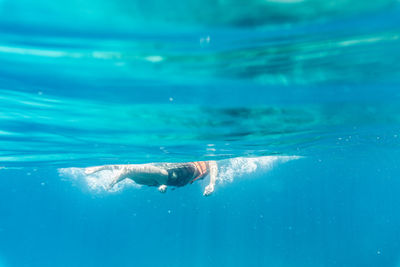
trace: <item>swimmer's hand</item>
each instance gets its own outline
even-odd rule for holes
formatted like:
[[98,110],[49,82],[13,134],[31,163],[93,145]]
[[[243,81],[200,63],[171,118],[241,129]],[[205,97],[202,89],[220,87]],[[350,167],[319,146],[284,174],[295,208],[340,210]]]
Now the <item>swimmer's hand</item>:
[[158,191],[161,193],[165,193],[167,189],[167,186],[165,185],[161,185],[158,187]]
[[214,190],[214,184],[208,184],[210,185],[206,186],[203,194],[204,196],[208,196],[212,194]]

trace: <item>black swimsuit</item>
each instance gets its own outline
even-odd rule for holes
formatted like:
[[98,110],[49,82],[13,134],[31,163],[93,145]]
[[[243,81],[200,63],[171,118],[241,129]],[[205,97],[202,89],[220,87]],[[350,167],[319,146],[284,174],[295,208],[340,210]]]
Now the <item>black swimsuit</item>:
[[[201,179],[205,177],[207,173],[204,173],[202,176],[194,163],[177,163],[175,164],[169,164],[165,166],[164,167],[168,173],[168,178],[166,186],[167,185],[180,187],[192,182],[195,179]],[[200,177],[198,176],[201,175]]]

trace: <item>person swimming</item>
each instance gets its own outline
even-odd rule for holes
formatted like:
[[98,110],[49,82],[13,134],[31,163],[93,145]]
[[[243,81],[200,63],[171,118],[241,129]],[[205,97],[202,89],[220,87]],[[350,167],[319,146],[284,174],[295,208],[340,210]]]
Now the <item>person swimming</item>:
[[97,166],[85,168],[85,174],[90,175],[100,171],[107,170],[117,171],[117,174],[109,185],[109,189],[119,182],[125,179],[130,179],[139,184],[151,186],[157,186],[159,191],[163,193],[166,192],[168,186],[181,187],[192,183],[198,180],[204,179],[208,174],[210,177],[210,183],[205,187],[203,195],[207,196],[213,193],[215,185],[216,178],[218,171],[218,167],[216,161],[196,161],[198,162],[174,163],[135,164],[117,165],[111,165]]

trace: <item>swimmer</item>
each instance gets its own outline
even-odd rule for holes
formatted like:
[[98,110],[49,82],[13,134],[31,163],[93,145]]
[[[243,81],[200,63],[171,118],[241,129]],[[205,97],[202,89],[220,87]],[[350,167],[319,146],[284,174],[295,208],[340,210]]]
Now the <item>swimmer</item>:
[[159,191],[162,193],[166,192],[168,186],[181,187],[194,182],[198,180],[203,179],[208,175],[211,177],[208,185],[205,188],[203,195],[208,196],[213,193],[215,185],[218,168],[216,161],[197,161],[199,162],[175,163],[133,164],[119,165],[108,165],[91,167],[85,168],[85,174],[89,175],[100,171],[107,170],[118,171],[118,173],[109,186],[110,189],[119,182],[125,179],[130,179],[138,184],[152,186],[157,186]]

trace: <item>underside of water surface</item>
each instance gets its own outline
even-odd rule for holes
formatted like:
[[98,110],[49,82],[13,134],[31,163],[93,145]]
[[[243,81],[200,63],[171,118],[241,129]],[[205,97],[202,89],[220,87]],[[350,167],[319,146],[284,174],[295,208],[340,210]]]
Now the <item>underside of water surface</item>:
[[362,129],[381,127],[389,130],[398,123],[399,39],[399,7],[396,1],[369,1],[362,4],[347,0],[331,2],[319,1],[191,1],[184,3],[177,1],[132,1],[58,2],[38,1],[34,3],[2,0],[0,4],[0,62],[0,110],[1,160],[5,165],[60,164],[79,165],[91,163],[110,163],[215,159],[243,156],[310,154],[322,146],[334,148],[338,138],[355,137],[355,145],[370,141]]

